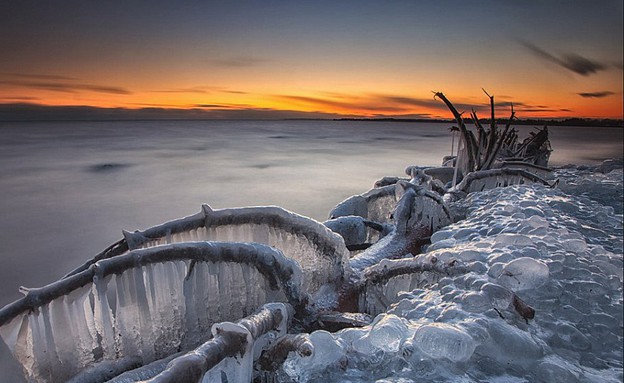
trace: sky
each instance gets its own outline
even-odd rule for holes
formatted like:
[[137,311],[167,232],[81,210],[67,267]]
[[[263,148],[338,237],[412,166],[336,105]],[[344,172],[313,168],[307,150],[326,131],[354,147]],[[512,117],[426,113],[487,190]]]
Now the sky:
[[10,112],[33,113],[59,110],[76,115],[96,110],[133,115],[148,113],[157,116],[203,116],[209,118],[313,118],[358,117],[448,118],[452,116],[433,92],[442,92],[463,112],[474,108],[485,118],[489,100],[482,89],[495,96],[498,116],[509,116],[511,102],[518,118],[623,118],[623,0],[421,1],[177,1],[3,0],[0,6],[0,117],[10,116]]

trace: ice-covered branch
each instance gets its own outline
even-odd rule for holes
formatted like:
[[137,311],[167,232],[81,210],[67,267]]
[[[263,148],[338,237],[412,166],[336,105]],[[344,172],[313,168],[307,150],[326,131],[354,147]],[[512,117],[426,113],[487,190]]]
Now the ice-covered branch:
[[438,205],[430,206],[426,203],[429,199],[417,194],[417,190],[424,192],[423,188],[419,189],[410,184],[403,185],[399,184],[395,187],[402,189],[402,195],[396,206],[393,214],[395,222],[395,226],[393,231],[365,251],[354,256],[350,261],[351,268],[354,272],[356,278],[361,278],[364,269],[386,258],[400,258],[410,254],[419,254],[421,245],[426,242],[433,231],[432,226],[437,226],[437,220],[441,219],[443,209]]
[[[213,338],[194,350],[182,356],[173,359],[162,372],[144,383],[198,383],[209,378],[204,375],[211,370],[212,374],[222,379],[224,375],[228,381],[251,382],[252,378],[254,354],[260,355],[260,350],[268,346],[268,339],[261,339],[267,337],[269,332],[275,332],[274,341],[284,336],[288,320],[287,309],[283,304],[264,305],[260,311],[235,323],[225,323],[215,324],[212,329]],[[256,343],[263,343],[259,349],[255,349]],[[235,363],[225,363],[229,357]]]
[[462,274],[468,272],[468,268],[460,262],[455,259],[445,263],[437,260],[435,256],[426,257],[422,254],[421,256],[401,259],[385,259],[378,263],[364,270],[364,279],[366,283],[379,284],[385,283],[390,279],[400,275],[429,272],[439,274],[443,276],[452,276]]
[[304,271],[303,280],[303,288],[312,295],[324,285],[336,286],[349,275],[348,262],[349,253],[342,238],[317,221],[288,211],[279,207],[271,206],[218,209],[213,209],[204,204],[201,212],[184,218],[164,223],[145,230],[132,232],[124,231],[124,239],[112,247],[112,251],[104,252],[68,275],[72,275],[86,269],[97,260],[122,254],[124,251],[175,243],[198,241],[223,241],[260,243],[279,249],[288,257],[297,261]]
[[[288,302],[303,316],[307,298],[301,291],[301,271],[298,265],[277,250],[266,245],[242,243],[196,242],[161,246],[131,251],[125,254],[99,261],[86,270],[39,289],[31,289],[26,296],[0,310],[0,334],[16,359],[24,368],[27,377],[33,381],[66,381],[86,368],[138,355],[143,365],[181,350],[187,350],[206,340],[210,326],[216,322],[241,318],[267,302]],[[262,323],[246,323],[250,329],[262,327]]]
[[498,187],[529,183],[536,183],[551,186],[547,181],[535,174],[519,168],[502,168],[500,169],[494,169],[478,171],[467,174],[461,182],[455,187],[455,191],[459,191],[467,193],[492,189]]

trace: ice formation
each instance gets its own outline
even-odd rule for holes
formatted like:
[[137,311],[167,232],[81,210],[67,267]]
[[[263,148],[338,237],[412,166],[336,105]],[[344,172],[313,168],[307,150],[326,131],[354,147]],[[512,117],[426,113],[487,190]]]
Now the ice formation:
[[[291,354],[283,370],[293,381],[408,382],[424,381],[605,382],[622,381],[622,214],[614,214],[613,208],[587,198],[600,183],[589,184],[577,178],[576,185],[590,185],[585,189],[577,187],[572,195],[541,185],[519,185],[473,193],[452,207],[465,213],[465,218],[434,233],[427,251],[414,259],[383,262],[370,268],[366,279],[375,289],[373,298],[368,298],[366,306],[371,312],[380,312],[372,325],[357,329],[346,329],[333,334],[333,342],[339,345],[342,354],[333,358],[342,361],[340,365],[322,362],[311,366],[306,356]],[[392,320],[392,334],[402,334],[397,342],[376,324]],[[618,200],[622,198],[621,169],[607,177],[619,186]],[[387,341],[376,344],[364,340],[381,336]],[[410,266],[413,272],[403,271]]]
[[294,307],[303,306],[300,289],[301,276],[299,266],[276,249],[264,245],[210,242],[197,242],[162,246],[141,250],[134,250],[122,255],[97,262],[87,270],[39,289],[32,290],[23,298],[4,308],[0,313],[0,334],[14,357],[23,367],[30,382],[50,382],[85,379],[112,369],[116,374],[194,347],[206,340],[214,323],[242,318],[268,302],[287,302]]
[[520,168],[500,168],[469,173],[454,189],[461,192],[468,193],[513,185],[529,183],[541,183],[545,185],[549,185],[547,181],[535,174]]
[[390,221],[390,214],[393,210],[397,201],[394,184],[372,189],[362,194],[350,197],[338,204],[329,214],[330,219],[346,216],[358,216],[376,222],[385,223]]
[[[220,323],[212,326],[212,338],[195,349],[170,361],[162,371],[147,381],[151,383],[174,383],[182,381],[204,381],[208,382],[219,381],[246,382],[252,381],[253,363],[267,347],[286,334],[288,321],[288,307],[283,304],[272,303],[265,305],[256,313],[235,323]],[[126,374],[127,381],[134,381],[132,375],[142,377],[140,371],[133,371]]]
[[384,259],[400,258],[412,254],[420,253],[420,246],[426,242],[432,232],[443,226],[451,221],[446,205],[442,202],[440,197],[411,183],[401,182],[394,186],[396,195],[400,198],[397,203],[392,215],[394,226],[393,230],[386,236],[361,253],[354,255],[350,261],[350,267],[358,278],[365,268],[375,264]]
[[472,381],[515,382],[614,382],[623,381],[622,161],[609,161],[598,167],[565,167],[554,171],[558,181],[550,182],[552,170],[544,166],[551,151],[546,127],[520,143],[510,124],[515,112],[502,132],[497,131],[491,95],[492,125],[486,130],[473,111],[478,136],[467,130],[459,113],[442,93],[436,93],[454,113],[462,136],[457,154],[444,161],[453,167],[430,168],[408,167],[409,180],[385,176],[373,189],[339,203],[324,224],[272,206],[214,210],[205,204],[200,213],[134,233],[124,232],[124,238],[60,280],[45,287],[26,291],[26,296],[0,310],[0,378],[17,382],[97,381],[122,382],[308,382],[337,381],[360,382]]
[[[152,247],[167,244],[194,241],[214,241],[245,242],[265,244],[280,250],[288,257],[298,262],[303,270],[303,290],[315,297],[319,291],[336,290],[349,274],[348,265],[349,253],[342,238],[317,221],[274,206],[221,209],[215,210],[204,204],[200,213],[177,220],[171,221],[142,231],[130,232],[124,231],[124,240],[113,246],[113,250],[95,258],[76,271],[82,270],[94,262],[105,257],[115,256],[129,250]],[[318,301],[318,305],[326,305],[330,303]]]

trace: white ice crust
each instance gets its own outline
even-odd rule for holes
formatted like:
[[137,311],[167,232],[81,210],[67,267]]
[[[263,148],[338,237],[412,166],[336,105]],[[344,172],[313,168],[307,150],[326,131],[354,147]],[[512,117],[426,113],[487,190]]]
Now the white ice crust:
[[[461,262],[468,268],[467,272],[460,275],[409,281],[402,275],[387,281],[376,290],[382,295],[376,302],[381,313],[369,327],[341,330],[327,339],[332,355],[331,360],[317,359],[291,354],[283,370],[295,381],[404,382],[437,381],[466,382],[486,381],[499,382],[622,382],[623,333],[622,274],[622,170],[618,169],[606,175],[589,174],[568,168],[564,191],[540,185],[519,185],[470,194],[454,208],[466,212],[466,218],[435,233],[424,257],[434,257],[439,262]],[[525,320],[514,307],[514,294],[536,310],[534,319]],[[601,184],[606,184],[611,193],[600,192]],[[368,303],[368,311],[375,311],[375,302]],[[318,344],[315,353],[324,352]]]

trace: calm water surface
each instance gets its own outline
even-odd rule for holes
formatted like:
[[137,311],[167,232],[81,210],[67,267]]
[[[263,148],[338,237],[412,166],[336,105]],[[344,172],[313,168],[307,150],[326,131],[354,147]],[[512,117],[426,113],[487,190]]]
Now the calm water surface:
[[[96,122],[0,123],[0,306],[19,297],[18,286],[37,287],[52,282],[120,238],[122,229],[131,230],[142,229],[200,211],[202,202],[217,208],[258,205],[278,205],[298,213],[323,221],[332,207],[347,197],[370,189],[376,179],[387,175],[402,176],[407,165],[438,165],[451,148],[450,124],[311,121],[198,121],[146,121],[142,122]],[[605,158],[622,156],[623,129],[613,128],[555,127],[549,129],[554,150],[550,164],[582,163],[595,164]],[[522,138],[532,127],[519,127]]]

